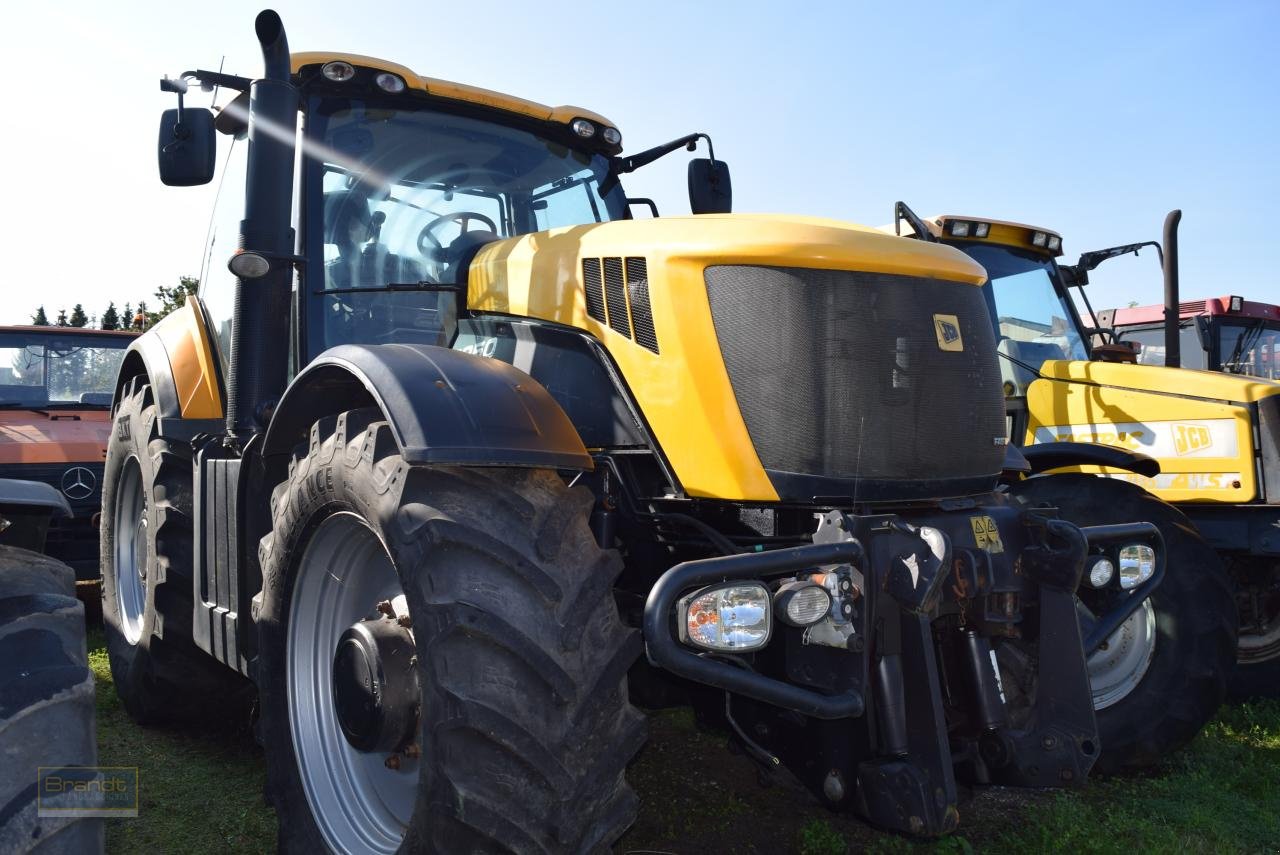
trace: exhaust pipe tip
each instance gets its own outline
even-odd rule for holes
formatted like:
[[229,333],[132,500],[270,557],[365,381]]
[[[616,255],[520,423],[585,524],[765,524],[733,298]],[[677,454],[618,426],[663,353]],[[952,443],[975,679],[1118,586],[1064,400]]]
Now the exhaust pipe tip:
[[270,9],[266,9],[259,13],[255,20],[255,30],[259,41],[264,49],[271,45],[282,36],[284,29],[282,20],[278,13]]
[[266,9],[259,13],[255,21],[255,31],[260,44],[264,62],[264,75],[265,79],[287,82],[291,73],[289,48],[282,19],[274,10]]

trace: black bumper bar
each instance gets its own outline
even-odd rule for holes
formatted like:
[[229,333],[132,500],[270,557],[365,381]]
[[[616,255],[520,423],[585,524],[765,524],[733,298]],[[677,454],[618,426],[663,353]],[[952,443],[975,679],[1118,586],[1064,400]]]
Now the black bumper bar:
[[1150,522],[1120,524],[1095,526],[1082,528],[1090,547],[1114,544],[1118,541],[1141,542],[1152,547],[1156,553],[1155,566],[1151,577],[1137,587],[1117,606],[1097,619],[1087,630],[1083,643],[1085,655],[1091,654],[1115,632],[1132,615],[1163,581],[1166,563],[1164,540],[1158,528]]
[[820,719],[856,718],[864,713],[864,697],[856,691],[827,695],[767,677],[720,660],[697,654],[680,646],[673,636],[671,620],[677,600],[684,592],[711,584],[741,579],[758,579],[825,565],[858,564],[865,555],[858,542],[846,541],[684,562],[671,568],[661,576],[651,590],[644,609],[643,632],[649,659],[655,665],[683,677]]

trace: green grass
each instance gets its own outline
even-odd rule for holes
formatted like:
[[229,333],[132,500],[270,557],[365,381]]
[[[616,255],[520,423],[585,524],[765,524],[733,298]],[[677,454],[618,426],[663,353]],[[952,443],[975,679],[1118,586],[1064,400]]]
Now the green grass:
[[[1168,852],[1275,852],[1280,841],[1280,701],[1225,707],[1189,747],[1146,776],[1092,781],[1085,790],[1050,793],[995,788],[979,790],[960,804],[961,832],[943,841],[924,843],[876,832],[849,815],[830,813],[785,779],[761,788],[751,761],[726,751],[723,737],[699,729],[688,711],[663,712],[651,717],[651,740],[629,773],[643,804],[638,822],[619,843],[617,851],[776,853],[832,855],[864,851],[883,853]],[[263,802],[264,760],[246,727],[232,725],[216,733],[138,727],[130,721],[115,694],[100,631],[90,636],[90,663],[97,679],[99,763],[140,767],[140,817],[107,821],[108,852],[272,851],[275,839],[275,815]]]
[[264,766],[262,755],[245,726],[229,723],[216,733],[158,728],[141,728],[131,721],[115,693],[101,631],[89,634],[89,661],[97,682],[97,736],[100,764],[139,767],[139,816],[106,821],[107,852],[172,852],[205,851],[269,852],[275,849],[275,815],[263,802]]

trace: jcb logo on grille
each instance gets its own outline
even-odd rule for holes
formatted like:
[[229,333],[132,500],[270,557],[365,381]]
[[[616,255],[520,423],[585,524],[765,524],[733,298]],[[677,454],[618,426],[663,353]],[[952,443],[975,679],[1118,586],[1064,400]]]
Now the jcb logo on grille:
[[963,351],[963,343],[957,316],[949,314],[934,314],[933,319],[937,342],[940,349],[944,351],[958,352]]
[[998,527],[991,516],[976,516],[971,518],[971,525],[978,548],[993,554],[1003,553],[1004,549]]
[[1212,434],[1207,427],[1199,425],[1178,424],[1173,426],[1174,441],[1175,449],[1178,455],[1185,455],[1206,449],[1212,446]]

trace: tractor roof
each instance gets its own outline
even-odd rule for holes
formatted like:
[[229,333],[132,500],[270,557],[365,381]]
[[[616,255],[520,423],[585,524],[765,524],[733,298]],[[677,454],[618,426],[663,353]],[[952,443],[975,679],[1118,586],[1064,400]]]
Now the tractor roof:
[[390,61],[356,54],[336,52],[300,52],[291,55],[292,71],[297,74],[305,67],[336,61],[344,61],[356,66],[390,72],[402,77],[409,88],[419,90],[438,97],[506,111],[545,121],[566,123],[580,117],[609,126],[617,127],[603,116],[583,108],[567,105],[553,107],[514,96],[474,86],[419,75],[406,67]]

